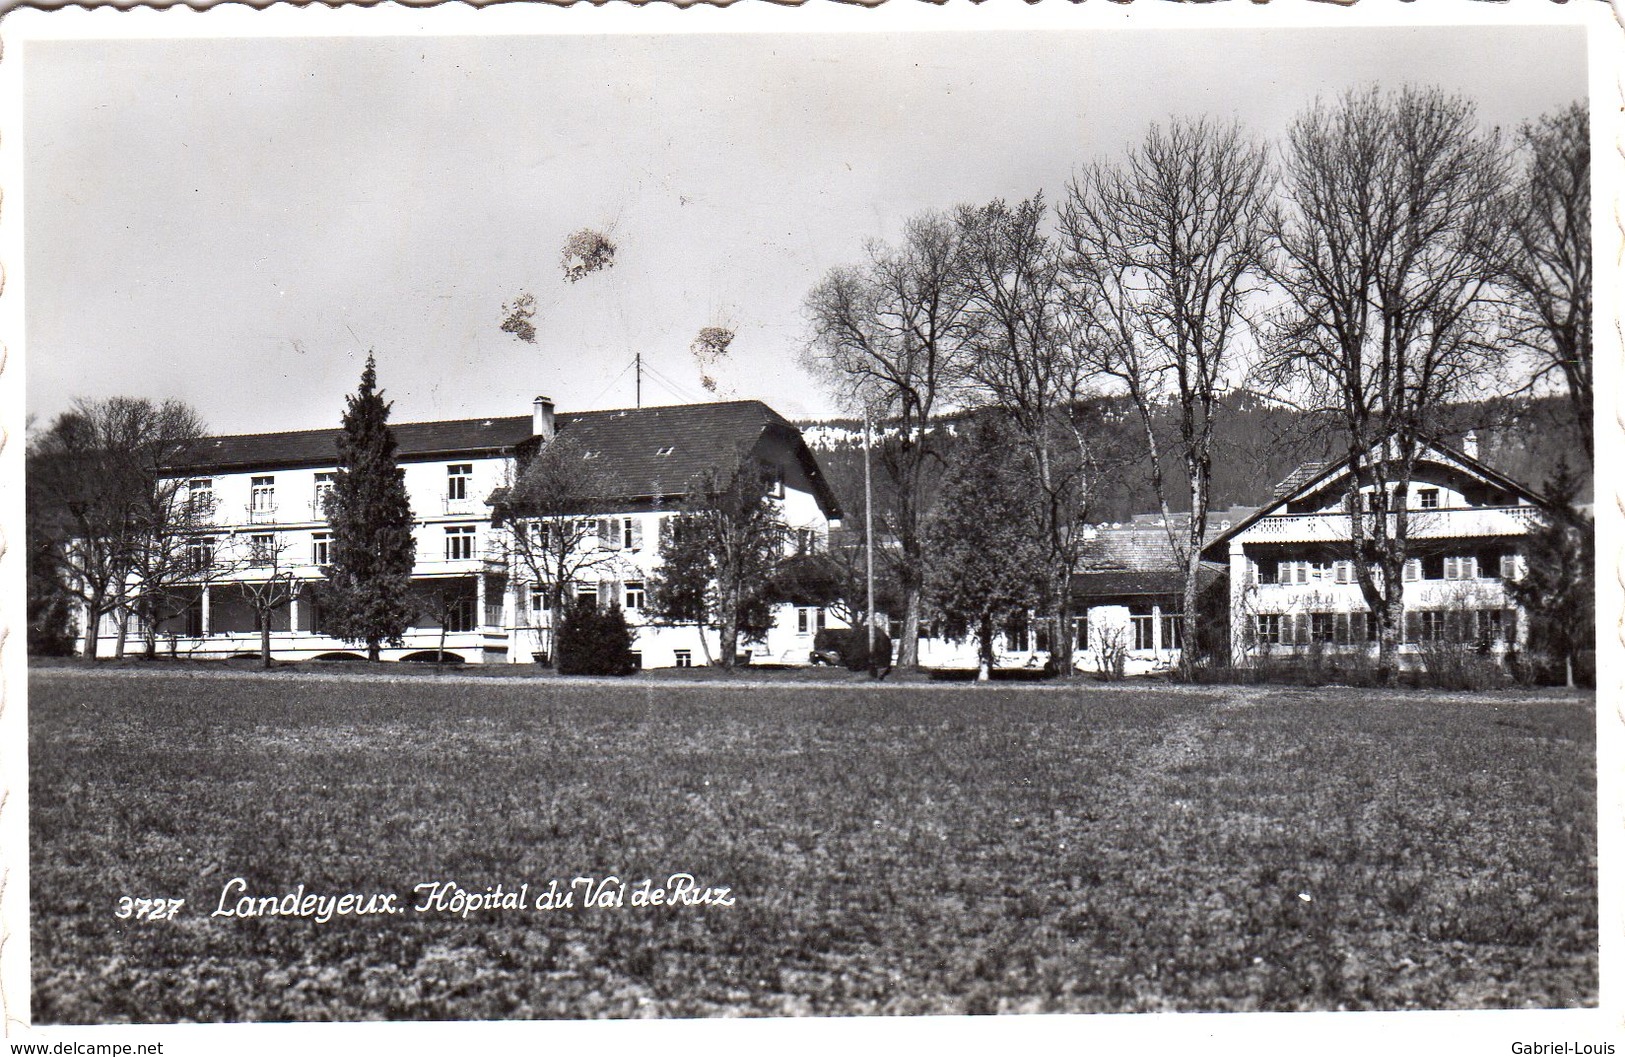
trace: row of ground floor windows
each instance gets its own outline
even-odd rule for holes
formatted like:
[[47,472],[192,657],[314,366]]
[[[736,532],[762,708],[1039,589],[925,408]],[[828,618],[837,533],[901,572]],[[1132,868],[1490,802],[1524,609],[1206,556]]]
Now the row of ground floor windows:
[[[1255,640],[1258,645],[1356,644],[1378,642],[1379,622],[1366,612],[1313,612],[1309,613],[1261,614],[1256,616]],[[1408,610],[1403,615],[1402,636],[1405,643],[1450,642],[1506,643],[1515,627],[1515,611],[1498,609],[1479,610]]]

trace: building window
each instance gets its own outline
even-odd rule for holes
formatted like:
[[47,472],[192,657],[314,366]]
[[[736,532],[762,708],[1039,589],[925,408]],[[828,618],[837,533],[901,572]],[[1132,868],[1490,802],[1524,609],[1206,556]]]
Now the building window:
[[795,546],[795,553],[803,555],[809,555],[817,552],[819,537],[816,529],[806,528],[798,528],[794,530]]
[[1477,578],[1477,559],[1473,556],[1453,556],[1444,558],[1443,567],[1444,580],[1468,580]]
[[1418,509],[1431,510],[1440,509],[1440,490],[1436,488],[1420,488],[1418,492]]
[[1517,555],[1513,553],[1501,554],[1499,561],[1499,570],[1501,579],[1509,580],[1516,579],[1518,574],[1517,565]]
[[641,521],[635,517],[627,517],[621,520],[620,532],[621,536],[621,544],[624,549],[636,551],[642,549],[643,535]]
[[475,530],[474,526],[450,526],[445,529],[446,539],[445,556],[447,561],[471,560],[474,555],[474,546]]
[[331,551],[331,534],[325,532],[313,533],[313,565],[326,566],[332,564]]
[[324,517],[326,512],[326,506],[334,486],[334,472],[316,472],[315,477],[313,503],[313,513],[319,517]]
[[642,670],[642,655],[641,651],[629,651],[633,668],[637,670]]
[[1155,647],[1155,629],[1152,612],[1149,605],[1135,605],[1130,607],[1130,620],[1134,638],[1133,650],[1149,650]]
[[251,511],[256,515],[267,515],[274,512],[276,508],[275,497],[275,481],[274,476],[256,476],[251,478]]
[[1088,636],[1088,616],[1076,616],[1072,618],[1074,629],[1074,649],[1087,649],[1089,645]]
[[471,595],[461,595],[448,602],[443,615],[446,632],[470,632],[476,630],[476,614],[477,598]]
[[674,650],[674,663],[677,668],[690,668],[693,666],[692,655],[692,651],[684,649]]
[[189,568],[196,573],[202,573],[212,567],[214,558],[214,539],[207,537],[202,537],[190,541],[187,545],[187,560]]
[[1268,645],[1278,645],[1282,642],[1281,631],[1282,619],[1280,614],[1262,614],[1257,616],[1257,632],[1259,644]]
[[1264,561],[1254,563],[1257,582],[1261,584],[1275,584],[1280,582],[1280,568],[1283,563]]
[[576,590],[576,598],[579,603],[594,605],[598,604],[598,588],[596,584],[578,584]]
[[1183,618],[1182,613],[1174,612],[1164,612],[1161,616],[1161,645],[1163,649],[1172,649],[1182,647],[1182,632]]
[[188,512],[193,518],[206,518],[212,515],[214,503],[212,478],[196,478],[190,480],[188,484],[187,504]]
[[1310,617],[1310,643],[1330,644],[1334,642],[1336,637],[1336,615],[1331,613],[1312,613]]
[[627,581],[624,586],[625,597],[624,608],[629,611],[641,610],[645,607],[646,601],[645,586],[643,581]]
[[470,481],[472,476],[472,464],[450,464],[447,468],[448,475],[447,484],[447,499],[463,500],[468,498]]
[[1028,651],[1030,645],[1028,616],[1024,613],[1012,615],[1005,628],[1005,636],[1008,649],[1018,652]]
[[252,565],[261,566],[272,564],[275,557],[275,536],[270,534],[255,534],[250,536],[250,561]]

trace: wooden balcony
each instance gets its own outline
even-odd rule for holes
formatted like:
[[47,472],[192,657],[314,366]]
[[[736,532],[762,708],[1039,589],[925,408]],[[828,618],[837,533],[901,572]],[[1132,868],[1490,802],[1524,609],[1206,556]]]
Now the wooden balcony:
[[[1409,511],[1407,530],[1410,539],[1494,537],[1525,534],[1538,522],[1539,510],[1532,506],[1509,506],[1505,507],[1472,507]],[[1332,542],[1350,539],[1350,520],[1346,514],[1315,513],[1294,515],[1273,515],[1261,519],[1242,534],[1241,539],[1245,543]],[[1388,515],[1391,533],[1395,515]],[[1370,522],[1374,515],[1362,515]]]

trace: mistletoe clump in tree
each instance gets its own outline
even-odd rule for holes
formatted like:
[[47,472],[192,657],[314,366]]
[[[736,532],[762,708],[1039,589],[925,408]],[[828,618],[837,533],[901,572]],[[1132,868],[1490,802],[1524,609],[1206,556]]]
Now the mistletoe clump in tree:
[[411,511],[402,471],[397,464],[395,440],[387,425],[390,406],[376,389],[375,362],[370,353],[357,392],[348,397],[338,445],[338,470],[326,508],[332,531],[332,559],[321,601],[326,631],[349,642],[366,644],[369,660],[378,661],[381,644],[399,645],[415,611],[410,589],[415,553]]

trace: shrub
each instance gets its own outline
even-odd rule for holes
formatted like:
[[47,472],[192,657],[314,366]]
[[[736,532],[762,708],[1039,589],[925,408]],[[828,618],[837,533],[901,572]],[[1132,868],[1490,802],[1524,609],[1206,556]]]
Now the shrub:
[[601,675],[624,676],[632,673],[636,667],[633,657],[633,634],[627,625],[620,607],[614,604],[601,608],[594,601],[577,599],[568,606],[557,636],[558,672],[567,675]]
[[[856,628],[851,631],[847,649],[843,653],[844,665],[853,672],[869,670],[870,660],[867,629]],[[883,671],[888,670],[892,667],[892,643],[888,633],[876,627],[874,637],[875,667]]]

